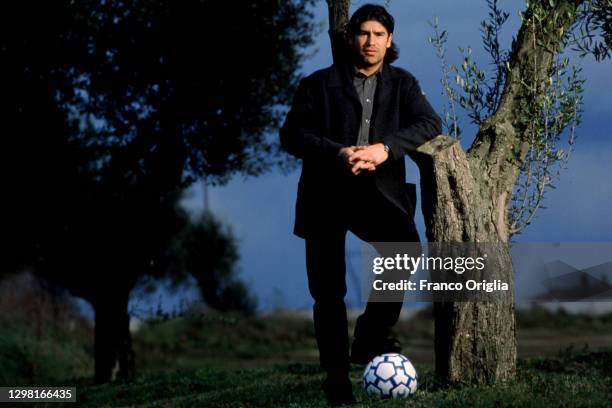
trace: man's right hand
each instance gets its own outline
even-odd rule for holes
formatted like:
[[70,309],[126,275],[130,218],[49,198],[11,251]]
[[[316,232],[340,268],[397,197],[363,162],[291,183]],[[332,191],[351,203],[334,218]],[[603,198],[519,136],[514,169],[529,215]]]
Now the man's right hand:
[[362,171],[373,171],[377,169],[373,162],[361,160],[351,159],[351,156],[359,149],[355,146],[348,146],[340,149],[339,154],[340,158],[344,161],[347,166],[351,168],[351,172],[355,175],[357,175]]

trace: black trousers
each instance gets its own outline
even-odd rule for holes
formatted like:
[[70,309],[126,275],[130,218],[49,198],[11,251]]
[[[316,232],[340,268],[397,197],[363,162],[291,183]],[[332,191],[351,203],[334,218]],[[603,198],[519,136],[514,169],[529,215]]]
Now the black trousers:
[[[313,312],[316,338],[320,354],[321,367],[331,376],[346,376],[350,368],[347,314],[344,300],[346,293],[345,239],[347,231],[351,231],[360,239],[367,242],[419,242],[419,237],[412,217],[403,212],[385,198],[380,193],[371,182],[364,182],[354,189],[355,194],[349,194],[346,201],[347,210],[333,219],[325,230],[309,235],[306,239],[306,258],[309,290],[314,300]],[[369,342],[388,337],[401,312],[403,294],[398,302],[377,302],[369,301],[364,311],[357,320],[354,336]]]

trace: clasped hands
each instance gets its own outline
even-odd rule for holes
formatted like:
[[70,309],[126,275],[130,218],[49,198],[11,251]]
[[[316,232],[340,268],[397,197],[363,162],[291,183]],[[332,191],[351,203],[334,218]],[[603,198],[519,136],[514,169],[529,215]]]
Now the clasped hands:
[[384,144],[380,143],[364,146],[350,146],[341,148],[339,154],[342,159],[350,168],[352,173],[356,175],[363,171],[375,171],[378,166],[388,159],[388,153],[385,151]]

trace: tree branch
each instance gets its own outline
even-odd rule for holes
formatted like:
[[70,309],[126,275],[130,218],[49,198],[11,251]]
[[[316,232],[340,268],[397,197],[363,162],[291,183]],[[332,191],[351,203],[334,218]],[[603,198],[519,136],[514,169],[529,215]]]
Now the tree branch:
[[473,175],[484,180],[483,186],[491,190],[494,197],[498,197],[505,193],[506,202],[511,194],[530,146],[530,141],[525,131],[530,125],[525,121],[524,108],[537,104],[542,95],[542,91],[549,78],[554,62],[554,58],[564,47],[567,33],[576,20],[577,10],[583,0],[542,0],[531,2],[523,17],[523,23],[512,49],[508,65],[507,79],[500,105],[496,112],[483,123],[468,153],[469,161],[479,170]]

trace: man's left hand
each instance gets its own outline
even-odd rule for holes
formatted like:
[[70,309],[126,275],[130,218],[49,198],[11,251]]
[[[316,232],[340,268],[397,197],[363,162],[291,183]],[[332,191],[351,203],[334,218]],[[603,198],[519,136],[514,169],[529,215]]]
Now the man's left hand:
[[349,157],[349,162],[353,163],[357,163],[361,161],[368,163],[376,167],[378,166],[387,160],[389,155],[385,150],[383,143],[377,143],[377,144],[366,146],[357,146],[354,151]]

